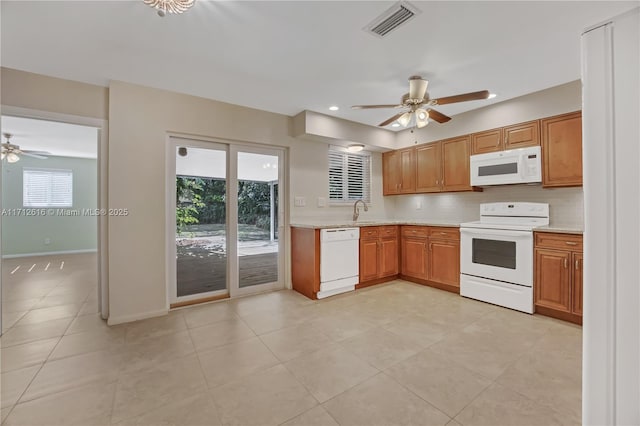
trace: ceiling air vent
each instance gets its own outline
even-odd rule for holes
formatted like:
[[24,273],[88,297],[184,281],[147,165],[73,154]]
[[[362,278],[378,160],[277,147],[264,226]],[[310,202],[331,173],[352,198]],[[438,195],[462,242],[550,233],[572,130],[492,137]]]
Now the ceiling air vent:
[[407,22],[421,12],[416,7],[405,1],[402,1],[395,4],[365,27],[364,30],[378,37],[383,37]]

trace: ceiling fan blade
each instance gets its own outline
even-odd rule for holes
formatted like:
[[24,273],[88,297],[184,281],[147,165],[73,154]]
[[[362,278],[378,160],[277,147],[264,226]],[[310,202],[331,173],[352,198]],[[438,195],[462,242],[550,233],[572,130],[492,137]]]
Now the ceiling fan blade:
[[51,153],[47,151],[43,151],[27,150],[20,150],[24,153],[27,153],[39,155],[51,155]]
[[486,90],[474,92],[445,97],[431,100],[434,105],[441,105],[454,103],[474,100],[478,100],[487,99],[490,93]]
[[435,121],[439,123],[443,123],[447,122],[451,120],[451,117],[449,117],[433,109],[428,109],[429,117]]
[[385,105],[355,105],[350,108],[355,109],[369,109],[388,108],[396,108],[403,107],[403,105],[392,104],[389,104]]
[[377,126],[382,127],[389,125],[396,120],[405,113],[403,112],[401,112],[388,119],[384,121]]
[[419,76],[413,76],[409,78],[409,95],[410,99],[424,99],[427,89],[428,81],[423,79]]
[[25,152],[24,151],[19,155],[22,155],[34,158],[41,159],[47,159],[48,157],[36,154]]

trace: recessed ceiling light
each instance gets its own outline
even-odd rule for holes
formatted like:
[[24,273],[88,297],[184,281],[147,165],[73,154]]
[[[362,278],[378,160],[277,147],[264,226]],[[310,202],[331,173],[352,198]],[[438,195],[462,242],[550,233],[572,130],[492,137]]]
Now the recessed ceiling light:
[[400,124],[396,122],[395,121],[392,125],[392,127],[400,127]]
[[339,107],[337,106],[331,106],[330,105],[329,110],[334,111],[340,110],[339,109]]
[[494,93],[490,93],[488,97],[488,99],[492,99],[496,97],[498,95]]

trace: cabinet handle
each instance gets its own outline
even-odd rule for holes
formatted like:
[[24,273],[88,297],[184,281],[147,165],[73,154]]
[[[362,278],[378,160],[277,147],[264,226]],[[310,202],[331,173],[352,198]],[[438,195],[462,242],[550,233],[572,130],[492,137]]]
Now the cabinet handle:
[[566,241],[565,243],[568,245],[572,246],[576,246],[578,244],[575,242]]
[[564,260],[564,268],[567,269],[568,267],[568,261],[566,257]]
[[508,138],[509,134],[507,132],[507,135],[505,137],[505,145],[509,144],[508,143]]
[[440,232],[441,235],[447,235],[447,233],[445,232]]
[[580,264],[579,260],[576,260],[575,263],[575,270],[578,270],[579,268],[579,262]]
[[432,243],[429,243],[429,251],[432,251]]
[[500,145],[500,139],[498,139],[498,141],[496,145],[496,147],[499,147]]

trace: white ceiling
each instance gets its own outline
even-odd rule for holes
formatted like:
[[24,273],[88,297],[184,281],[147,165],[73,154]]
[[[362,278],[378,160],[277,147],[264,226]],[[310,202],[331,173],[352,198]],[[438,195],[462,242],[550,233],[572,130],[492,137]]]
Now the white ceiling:
[[[60,156],[84,158],[97,158],[97,150],[98,132],[96,128],[57,122],[9,116],[2,116],[1,121],[2,132],[12,134],[11,143],[20,146],[21,149],[37,151],[45,151],[54,156]],[[2,136],[2,143],[6,142],[6,138]]]
[[[392,115],[395,110],[351,111],[350,104],[395,103],[408,88],[407,77],[417,73],[430,80],[429,92],[432,98],[485,89],[498,93],[497,99],[441,106],[439,111],[451,115],[564,83],[580,78],[580,35],[584,28],[635,7],[640,2],[582,1],[411,2],[423,12],[382,40],[366,33],[361,29],[395,2],[385,1],[197,1],[194,7],[183,15],[161,18],[141,1],[1,1],[1,58],[3,66],[102,85],[113,79],[171,90],[290,115],[307,109],[373,125]],[[339,105],[340,111],[329,112],[329,105]]]

